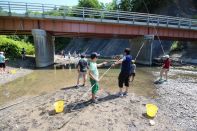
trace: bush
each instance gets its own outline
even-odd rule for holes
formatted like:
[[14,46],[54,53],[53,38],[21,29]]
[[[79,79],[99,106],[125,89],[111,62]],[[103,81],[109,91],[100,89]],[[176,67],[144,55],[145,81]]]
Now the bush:
[[182,51],[184,47],[183,48],[183,44],[177,41],[174,41],[172,45],[170,50],[171,52],[176,51]]
[[34,47],[31,43],[27,42],[27,43],[23,41],[17,41],[7,37],[8,36],[4,36],[0,35],[0,51],[4,51],[6,56],[7,57],[14,58],[19,57],[21,56],[21,52],[22,48],[25,48],[26,50],[26,54],[29,55],[33,55],[35,52]]

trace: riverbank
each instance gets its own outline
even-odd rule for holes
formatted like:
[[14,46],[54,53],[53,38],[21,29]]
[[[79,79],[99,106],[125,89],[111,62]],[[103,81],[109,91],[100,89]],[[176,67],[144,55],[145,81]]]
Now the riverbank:
[[[74,87],[62,86],[68,84],[75,83],[75,79],[70,79],[77,76],[76,70],[68,70],[64,69],[52,70],[53,69],[44,70],[32,76],[27,77],[28,83],[24,89],[34,93],[37,85],[34,87],[35,83],[34,79],[41,75],[43,89],[38,92],[39,96],[22,96],[5,104],[0,107],[0,131],[9,130],[43,130],[52,131],[56,130],[69,131],[75,131],[79,130],[90,131],[88,130],[95,131],[99,130],[108,131],[117,131],[121,130],[125,131],[142,130],[146,130],[150,131],[155,130],[162,131],[169,130],[184,131],[188,130],[195,131],[197,127],[196,123],[197,119],[197,106],[195,103],[197,100],[197,72],[184,70],[172,69],[169,74],[170,78],[166,83],[159,85],[154,85],[155,91],[150,88],[146,95],[142,96],[141,93],[146,91],[150,83],[154,81],[159,74],[159,69],[152,69],[150,68],[141,70],[141,72],[137,71],[136,79],[130,90],[132,90],[137,93],[131,93],[126,97],[120,98],[115,95],[118,89],[112,87],[117,87],[117,75],[120,70],[112,70],[100,81],[102,89],[98,92],[99,100],[99,104],[90,104],[88,101],[91,96],[90,90],[86,96],[82,97],[84,93],[88,92],[89,87],[82,87],[78,89]],[[146,112],[145,104],[152,103],[159,107],[158,113],[154,120],[156,125],[150,126],[150,120],[144,115]],[[64,113],[56,114],[53,113],[54,106],[54,102],[62,98],[65,102],[65,108]],[[152,71],[153,76],[149,74],[143,76],[140,74],[145,74],[148,70]],[[60,83],[64,81],[63,85],[61,84],[56,87],[54,86],[54,82]],[[42,74],[46,75],[52,79],[42,77]],[[40,93],[45,90],[51,90],[51,92]],[[153,78],[147,80],[147,76],[153,77]],[[70,110],[77,104],[77,105],[71,112]],[[106,70],[100,70],[102,74]],[[27,79],[17,82],[21,83]],[[156,93],[150,94],[148,92],[156,92]],[[55,75],[59,74],[59,78]],[[48,84],[45,85],[45,80]],[[36,81],[39,83],[40,80]],[[107,87],[109,88],[102,88]]]
[[[156,103],[152,100],[143,97],[135,96],[135,94],[130,93],[128,97],[120,98],[113,94],[102,93],[99,100],[99,104],[89,104],[88,101],[90,97],[90,93],[80,101],[81,96],[89,89],[87,87],[78,89],[71,87],[67,89],[66,88],[56,92],[38,97],[3,110],[1,110],[0,118],[2,118],[0,126],[2,130],[45,130],[49,131],[60,130],[75,131],[79,130],[84,131],[94,130],[96,131],[101,130],[105,131],[120,130],[126,131],[127,130],[145,130],[143,129],[152,130],[179,130],[180,128],[176,127],[176,125],[171,124],[169,119],[163,114],[163,110],[160,109],[157,116],[154,120],[156,122],[155,126],[149,126],[149,119],[144,116],[145,110],[145,104],[150,103]],[[65,101],[65,109],[64,113],[56,114],[51,113],[53,110],[53,104],[55,100],[62,99],[62,97]],[[76,101],[79,104],[72,111],[68,111],[76,105]]]
[[[197,72],[195,71],[182,70],[178,69],[173,69],[175,70],[171,70],[169,74],[170,78],[166,83],[159,85],[156,86],[159,97],[155,99],[155,101],[161,109],[165,109],[164,115],[169,117],[172,123],[176,124],[177,126],[182,128],[183,130],[196,131],[197,129],[197,107],[196,103],[197,99]],[[159,75],[157,71],[155,75]]]
[[0,85],[2,85],[6,83],[10,82],[18,78],[23,77],[28,74],[32,73],[34,68],[35,68],[35,62],[34,57],[29,56],[28,58],[27,56],[25,60],[18,59],[12,60],[8,60],[10,61],[6,63],[6,72],[0,74]]
[[[160,130],[158,131],[173,130],[182,131],[188,130],[195,131],[197,127],[196,123],[197,119],[197,107],[195,103],[197,100],[197,76],[196,72],[192,71],[187,71],[172,69],[170,72],[170,77],[169,81],[161,85],[155,85],[157,96],[155,97],[146,97],[137,95],[131,92],[127,97],[120,98],[115,95],[116,92],[110,91],[112,92],[99,91],[99,104],[90,104],[88,101],[91,96],[90,92],[82,98],[83,94],[88,91],[88,87],[76,89],[75,87],[66,87],[51,93],[46,93],[30,99],[21,98],[5,105],[1,106],[0,115],[0,129],[5,130],[45,130],[49,131],[56,130],[69,130],[75,131],[80,130],[84,131],[95,130],[111,131],[128,130]],[[158,114],[154,120],[156,125],[150,126],[149,122],[150,120],[143,115],[146,113],[145,104],[152,103],[156,104],[159,108]],[[57,114],[53,115],[53,103],[59,99],[64,99],[65,103],[65,109],[64,113]],[[155,79],[159,72],[153,72]],[[70,111],[76,103],[78,103],[74,110]],[[12,103],[19,103],[16,105],[10,106]],[[8,108],[3,109],[1,108],[8,107]]]

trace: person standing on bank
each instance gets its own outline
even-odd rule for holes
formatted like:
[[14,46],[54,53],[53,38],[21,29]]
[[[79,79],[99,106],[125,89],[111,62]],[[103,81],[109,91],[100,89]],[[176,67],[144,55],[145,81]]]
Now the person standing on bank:
[[159,81],[160,81],[164,80],[162,79],[163,77],[164,72],[165,74],[165,79],[166,77],[165,81],[169,80],[168,79],[168,72],[170,68],[171,62],[169,56],[170,55],[165,55],[164,58],[165,59],[163,64],[162,67],[161,71],[160,72],[160,77]]
[[79,87],[79,82],[81,77],[83,77],[83,86],[87,85],[86,84],[87,76],[88,63],[86,59],[85,58],[85,54],[81,54],[81,58],[78,63],[77,67],[78,71],[78,78],[76,87]]
[[[132,56],[130,54],[130,49],[128,48],[127,47],[124,51],[124,57],[120,60],[119,60],[112,65],[115,66],[117,64],[121,64],[121,71],[119,75],[118,80],[119,90],[120,90],[118,95],[121,97],[123,96],[127,96],[129,85],[129,80],[131,69],[131,64]],[[126,87],[124,94],[123,92],[123,85],[127,86]]]
[[26,52],[25,48],[22,48],[21,54],[22,56],[22,60],[24,60],[26,56]]
[[5,59],[4,52],[0,52],[0,73],[4,73],[5,71],[6,66],[5,65]]

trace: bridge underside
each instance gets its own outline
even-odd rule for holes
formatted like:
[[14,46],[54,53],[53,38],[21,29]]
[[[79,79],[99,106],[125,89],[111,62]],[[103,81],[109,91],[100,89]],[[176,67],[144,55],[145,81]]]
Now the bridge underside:
[[31,19],[27,18],[9,17],[0,17],[0,34],[20,34],[31,35],[31,30],[34,29],[40,29],[44,30],[48,33],[50,33],[50,35],[58,37],[62,36],[69,37],[85,37],[116,38],[130,38],[138,36],[142,36],[150,34],[152,35],[159,36],[160,39],[169,40],[189,40],[187,41],[197,40],[197,31],[195,30],[180,29],[174,28],[161,28],[157,27],[157,29],[153,27],[149,26],[138,26],[122,24],[97,23],[95,22],[73,21],[45,19]]

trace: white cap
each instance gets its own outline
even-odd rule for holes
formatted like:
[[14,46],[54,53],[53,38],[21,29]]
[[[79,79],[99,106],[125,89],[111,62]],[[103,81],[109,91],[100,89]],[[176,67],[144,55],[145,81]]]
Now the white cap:
[[0,52],[0,54],[3,54],[3,52]]
[[168,58],[169,58],[169,55],[166,55],[163,57]]

